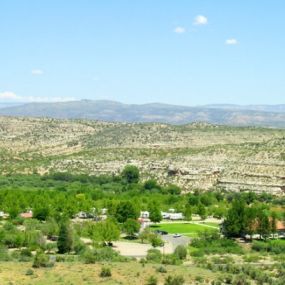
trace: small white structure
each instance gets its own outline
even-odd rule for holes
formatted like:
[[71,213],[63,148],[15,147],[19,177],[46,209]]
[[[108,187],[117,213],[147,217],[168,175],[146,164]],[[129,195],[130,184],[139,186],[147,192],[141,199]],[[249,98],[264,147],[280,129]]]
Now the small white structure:
[[88,214],[85,212],[81,211],[75,215],[77,218],[82,219],[87,219],[88,218]]
[[141,211],[140,214],[140,218],[147,219],[148,219],[150,214],[149,211]]
[[9,214],[5,213],[4,211],[0,211],[0,219],[4,219],[8,218]]
[[103,208],[101,211],[102,216],[103,215],[106,215],[108,210],[107,208]]
[[172,220],[183,220],[184,218],[183,214],[181,213],[170,213],[169,215],[169,219]]
[[170,213],[166,212],[161,212],[161,215],[163,219],[169,219],[170,215]]
[[[165,212],[161,212],[162,217],[163,219],[174,220],[183,220],[184,218],[183,214],[181,213]],[[171,208],[170,210],[172,210]]]

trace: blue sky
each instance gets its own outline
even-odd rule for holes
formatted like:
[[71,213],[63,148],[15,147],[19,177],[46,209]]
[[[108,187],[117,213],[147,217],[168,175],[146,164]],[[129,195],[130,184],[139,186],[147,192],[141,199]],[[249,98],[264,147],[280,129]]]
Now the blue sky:
[[131,103],[161,102],[174,104],[195,105],[218,103],[253,104],[285,104],[285,0],[242,0],[238,1],[220,0],[60,0],[1,0],[0,5],[0,102],[41,101],[51,101],[77,99],[105,99]]

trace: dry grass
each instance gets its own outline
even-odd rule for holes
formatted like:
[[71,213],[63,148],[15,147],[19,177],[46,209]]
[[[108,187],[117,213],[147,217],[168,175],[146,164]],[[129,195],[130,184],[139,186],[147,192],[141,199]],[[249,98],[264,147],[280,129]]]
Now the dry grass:
[[134,261],[133,262],[123,263],[119,263],[105,264],[110,267],[112,272],[112,277],[104,278],[98,277],[102,267],[102,264],[87,265],[79,263],[57,263],[54,268],[40,269],[33,269],[34,274],[29,276],[26,275],[27,270],[32,267],[30,263],[14,263],[10,262],[0,263],[0,284],[3,285],[9,284],[20,285],[41,285],[64,284],[74,285],[89,284],[108,284],[141,285],[145,284],[150,275],[155,275],[162,285],[164,278],[169,275],[183,275],[187,284],[193,284],[193,282],[197,276],[201,276],[207,280],[211,280],[215,278],[215,274],[207,270],[195,267],[191,265],[187,266],[166,266],[167,270],[167,273],[157,273],[156,269],[159,265],[146,264],[144,267],[139,263]]

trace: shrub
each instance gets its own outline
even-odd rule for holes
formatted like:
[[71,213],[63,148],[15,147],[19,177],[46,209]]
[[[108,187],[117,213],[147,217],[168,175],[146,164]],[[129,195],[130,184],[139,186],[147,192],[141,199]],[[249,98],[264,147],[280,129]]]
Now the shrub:
[[205,254],[220,254],[229,253],[238,254],[242,254],[243,252],[242,248],[234,241],[229,239],[224,238],[220,238],[219,234],[216,232],[207,231],[200,234],[199,238],[195,239],[191,242],[191,246],[197,249],[197,251],[191,253],[192,256],[202,256]]
[[154,276],[150,276],[147,281],[146,284],[147,285],[157,285],[157,278]]
[[178,259],[182,260],[186,259],[187,254],[187,250],[185,246],[181,245],[177,246],[174,252],[174,255],[176,255]]
[[23,262],[27,262],[31,260],[32,258],[32,254],[30,250],[28,249],[22,249],[20,253],[19,260],[19,261]]
[[53,265],[49,262],[49,257],[43,253],[41,252],[37,252],[34,258],[33,265],[31,265],[35,268],[45,267],[49,267]]
[[85,263],[88,264],[92,264],[97,262],[108,261],[117,261],[117,262],[129,260],[125,257],[120,256],[116,251],[109,247],[102,247],[104,248],[94,249],[95,250],[86,249],[82,255],[82,257]]
[[157,235],[156,234],[152,234],[151,236],[150,234],[149,240],[152,246],[155,247],[159,247],[164,245],[164,243],[162,239]]
[[160,263],[161,262],[162,256],[161,252],[157,249],[150,249],[149,251],[148,249],[147,255],[146,257],[147,261],[158,263]]
[[175,265],[179,265],[183,262],[174,254],[167,254],[163,256],[162,260],[162,264]]
[[271,252],[275,254],[281,254],[285,252],[285,242],[282,240],[275,240],[271,241],[266,241],[268,242],[260,241],[254,241],[252,247],[253,250],[261,252]]
[[110,268],[104,267],[103,266],[100,273],[100,277],[104,277],[102,278],[107,277],[111,277],[112,276]]
[[83,256],[84,263],[89,264],[94,264],[97,260],[96,255],[95,257],[94,252],[88,249],[89,250],[87,250],[84,252],[82,258]]
[[164,285],[183,285],[185,281],[183,277],[181,276],[168,276],[165,280],[165,281]]
[[202,283],[204,280],[205,279],[201,276],[196,276],[195,279],[197,282]]
[[167,269],[163,266],[158,267],[156,270],[158,273],[167,273]]
[[28,269],[25,274],[25,275],[30,276],[34,274],[34,271],[32,269]]
[[11,258],[9,255],[8,251],[6,247],[0,245],[0,261],[9,261]]

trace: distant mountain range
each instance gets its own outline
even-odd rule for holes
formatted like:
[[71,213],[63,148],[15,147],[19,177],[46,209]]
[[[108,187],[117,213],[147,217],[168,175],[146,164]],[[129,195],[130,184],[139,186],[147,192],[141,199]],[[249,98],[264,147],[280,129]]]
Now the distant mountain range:
[[285,105],[251,105],[247,106],[233,105],[209,105],[193,107],[172,105],[157,103],[144,104],[140,105],[130,104],[125,104],[113,101],[103,100],[83,100],[77,101],[51,103],[31,103],[15,106],[0,108],[0,115],[34,117],[46,117],[66,119],[86,119],[121,122],[158,122],[174,124],[183,124],[195,122],[204,122],[216,124],[239,126],[258,126],[285,127]]

